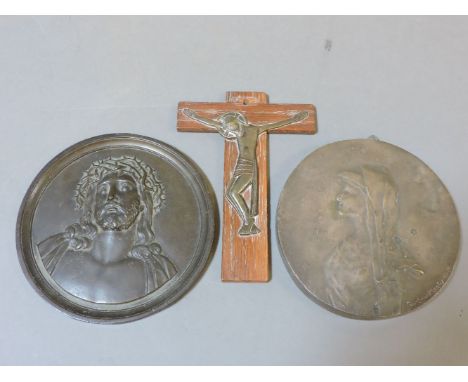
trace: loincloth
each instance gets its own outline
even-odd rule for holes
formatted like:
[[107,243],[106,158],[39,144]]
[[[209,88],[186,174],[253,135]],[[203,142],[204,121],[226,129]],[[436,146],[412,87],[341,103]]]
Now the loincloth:
[[248,175],[252,176],[256,175],[257,170],[256,165],[254,161],[242,158],[239,158],[236,164],[233,174],[233,178],[238,177],[242,175]]

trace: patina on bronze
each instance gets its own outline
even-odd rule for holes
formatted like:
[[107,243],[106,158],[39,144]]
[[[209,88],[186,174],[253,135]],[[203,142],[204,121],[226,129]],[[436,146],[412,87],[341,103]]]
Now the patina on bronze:
[[211,189],[202,173],[187,157],[172,147],[157,140],[133,135],[116,134],[96,137],[76,144],[58,155],[39,173],[25,196],[18,220],[17,231],[17,246],[24,271],[38,291],[53,304],[80,319],[101,322],[122,322],[132,320],[163,309],[181,297],[200,275],[207,262],[213,246],[215,230],[215,208]]
[[277,230],[280,249],[287,268],[297,285],[311,298],[330,310],[349,317],[361,319],[382,319],[404,314],[420,306],[437,294],[449,279],[458,255],[460,236],[459,223],[455,206],[448,191],[432,170],[419,159],[399,147],[373,139],[335,142],[316,150],[302,161],[289,177],[280,198],[277,215]]

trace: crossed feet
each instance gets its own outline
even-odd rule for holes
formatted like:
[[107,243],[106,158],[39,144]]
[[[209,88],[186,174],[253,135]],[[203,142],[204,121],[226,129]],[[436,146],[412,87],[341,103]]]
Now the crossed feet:
[[249,218],[251,219],[248,219],[247,223],[242,226],[238,231],[239,235],[244,236],[252,235],[257,234],[261,232],[259,228],[255,225],[255,219],[253,218]]

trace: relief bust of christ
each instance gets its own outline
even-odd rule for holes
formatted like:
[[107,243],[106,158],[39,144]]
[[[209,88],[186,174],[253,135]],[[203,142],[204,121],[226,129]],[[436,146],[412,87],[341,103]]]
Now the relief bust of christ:
[[81,220],[68,226],[65,231],[53,235],[38,243],[37,247],[46,270],[59,285],[74,296],[97,303],[121,303],[140,298],[162,286],[177,273],[175,266],[165,254],[156,239],[153,227],[153,219],[162,206],[165,198],[165,190],[156,171],[141,160],[131,156],[107,157],[96,161],[82,174],[75,189],[74,201],[77,209],[81,211]]

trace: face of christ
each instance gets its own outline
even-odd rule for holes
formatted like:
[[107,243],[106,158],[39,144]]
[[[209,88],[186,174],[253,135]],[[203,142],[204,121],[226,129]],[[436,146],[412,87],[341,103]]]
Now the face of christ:
[[103,178],[97,185],[96,190],[94,217],[97,224],[105,231],[122,231],[128,229],[135,221],[140,211],[141,204],[137,186],[134,179],[129,175],[125,174],[111,173]]

